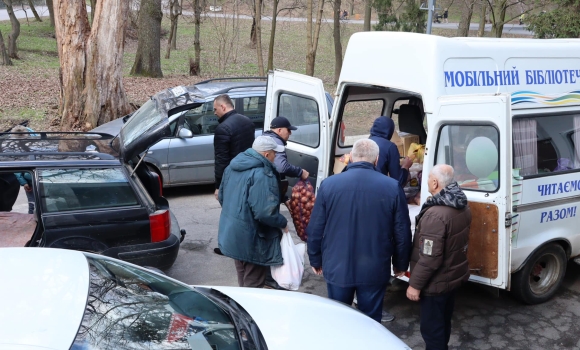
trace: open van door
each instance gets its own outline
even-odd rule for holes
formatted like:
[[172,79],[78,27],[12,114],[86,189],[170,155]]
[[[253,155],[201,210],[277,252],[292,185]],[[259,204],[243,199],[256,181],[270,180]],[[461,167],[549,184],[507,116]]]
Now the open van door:
[[[324,86],[320,79],[296,73],[279,70],[269,71],[268,76],[266,106],[264,122],[264,129],[269,130],[270,123],[275,117],[282,116],[286,117],[297,130],[293,131],[287,143],[286,152],[289,163],[307,170],[310,174],[309,179],[317,190],[324,178],[323,169],[327,167],[328,156],[326,151],[329,136],[328,125],[328,110]],[[289,183],[292,187],[298,179],[289,178]]]
[[[434,159],[434,164],[448,164],[454,167],[456,180],[468,198],[472,214],[468,251],[468,258],[472,281],[509,290],[511,241],[512,175],[512,140],[510,102],[510,94],[496,95],[447,96],[439,98],[439,110],[435,118],[428,118],[429,128],[428,152],[435,152],[429,159]],[[426,186],[426,175],[422,185]]]

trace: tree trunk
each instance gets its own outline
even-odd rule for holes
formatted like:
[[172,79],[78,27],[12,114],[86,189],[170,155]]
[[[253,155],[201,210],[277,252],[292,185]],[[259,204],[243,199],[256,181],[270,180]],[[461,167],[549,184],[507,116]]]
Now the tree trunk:
[[485,32],[486,17],[487,9],[487,2],[482,1],[481,8],[479,26],[478,33],[478,37],[483,37]]
[[334,77],[334,84],[337,84],[339,79],[343,60],[342,51],[341,37],[340,28],[340,18],[341,0],[334,0],[334,5],[333,9],[334,15],[333,36],[334,40],[335,64]]
[[256,48],[256,21],[256,5],[255,1],[252,1],[252,23],[250,37],[250,41],[249,46],[252,50]]
[[161,0],[142,0],[138,18],[138,30],[139,30],[137,51],[134,64],[129,75],[138,76],[144,76],[157,78],[163,76],[160,60],[160,39],[161,23],[163,15],[161,9]]
[[1,31],[0,32],[0,56],[2,59],[2,64],[8,66],[12,66],[13,64],[9,56],[8,55],[5,45],[4,44],[4,40]]
[[48,7],[50,22],[50,26],[53,27],[55,26],[54,11],[54,9],[53,0],[46,0],[46,6]]
[[354,16],[354,0],[351,0],[350,2],[349,17]]
[[11,28],[12,30],[7,39],[8,43],[8,54],[10,58],[15,59],[19,59],[18,54],[17,45],[16,41],[20,33],[20,24],[14,13],[13,8],[13,0],[4,0],[11,24]]
[[124,0],[100,0],[92,10],[95,14],[92,29],[89,23],[85,0],[59,1],[54,2],[55,18],[55,30],[60,63],[60,98],[61,130],[79,129],[88,130],[126,114],[131,111],[123,87],[122,66],[124,43],[124,26],[128,12],[128,2]]
[[264,76],[264,67],[262,50],[261,33],[261,27],[262,5],[262,0],[255,0],[256,14],[256,46],[258,66],[258,72],[260,76]]
[[470,25],[473,12],[473,8],[476,0],[464,0],[460,2],[462,9],[462,14],[457,33],[456,35],[459,37],[468,37],[469,33]]
[[271,32],[269,45],[268,56],[268,68],[267,66],[268,71],[273,70],[273,55],[275,40],[276,29],[277,13],[278,6],[279,0],[273,0],[272,3],[273,8],[271,24]]
[[306,74],[310,76],[314,76],[314,72],[317,49],[318,42],[321,25],[322,16],[324,3],[324,0],[318,0],[318,4],[316,20],[314,31],[314,34],[312,31],[312,16],[313,0],[308,1],[307,35],[307,61]]
[[365,0],[365,11],[364,16],[363,31],[371,31],[371,18],[372,10],[371,6],[372,4],[372,0]]
[[189,74],[192,76],[198,76],[200,73],[200,57],[201,53],[200,40],[200,35],[201,13],[201,9],[200,2],[203,0],[194,0],[194,23],[195,27],[194,42],[194,58],[193,63],[190,58],[190,67]]
[[169,13],[171,22],[169,38],[167,44],[166,50],[165,59],[169,59],[171,50],[176,50],[176,42],[177,30],[178,18],[181,13],[181,7],[178,0],[170,0],[170,9]]
[[503,32],[503,28],[505,23],[505,19],[507,6],[507,0],[501,0],[495,2],[491,12],[492,16],[491,17],[492,22],[492,26],[490,34],[491,37],[501,38]]
[[31,10],[32,11],[36,21],[41,22],[42,22],[42,20],[40,16],[38,14],[36,10],[34,5],[33,0],[28,0],[28,3]]
[[[95,11],[93,10],[96,8],[96,4],[97,0],[90,0],[91,11],[90,20],[91,25],[92,25],[94,18]],[[56,0],[58,1],[60,0]]]

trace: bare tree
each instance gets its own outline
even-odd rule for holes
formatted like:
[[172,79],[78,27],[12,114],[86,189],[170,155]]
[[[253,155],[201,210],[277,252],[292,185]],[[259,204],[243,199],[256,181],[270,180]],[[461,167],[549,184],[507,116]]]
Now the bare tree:
[[[218,40],[217,55],[218,70],[217,75],[224,76],[227,65],[232,61],[237,60],[237,44],[239,40],[239,34],[240,22],[238,5],[239,1],[233,1],[232,16],[225,16],[221,17],[213,16],[208,17],[212,25],[212,29],[216,34]],[[225,3],[222,7],[224,9],[224,13],[228,13],[226,8],[229,4]]]
[[170,58],[170,53],[171,49],[176,50],[176,42],[177,32],[178,18],[182,13],[182,4],[183,0],[170,0],[169,6],[170,6],[169,14],[171,23],[169,39],[168,39],[165,58],[168,59]]
[[263,60],[262,49],[261,32],[262,0],[255,0],[256,16],[255,15],[256,23],[255,31],[256,37],[256,46],[258,66],[258,72],[260,76],[264,76],[264,65]]
[[371,31],[371,24],[372,4],[372,0],[365,0],[364,5],[365,5],[365,9],[363,27],[363,31]]
[[340,24],[341,0],[334,0],[333,5],[333,35],[334,43],[335,61],[334,80],[334,84],[337,84],[339,79],[343,60],[342,51],[341,37]]
[[55,26],[54,11],[53,0],[46,0],[46,6],[48,7],[50,22],[50,26],[53,27]]
[[38,14],[36,10],[34,5],[33,0],[28,0],[28,3],[31,10],[34,16],[36,21],[41,22],[42,22],[42,20],[40,16]]
[[470,28],[471,20],[473,14],[473,10],[476,0],[464,0],[459,2],[461,7],[462,13],[461,19],[459,23],[457,34],[458,37],[468,37]]
[[85,0],[55,1],[55,30],[60,63],[60,98],[61,130],[80,129],[88,130],[128,113],[130,109],[123,86],[122,71],[122,64],[124,44],[124,27],[128,11],[128,2],[124,0],[99,0],[94,10],[94,20],[92,28],[89,23]]
[[271,31],[268,55],[268,70],[273,70],[273,55],[275,40],[276,30],[277,16],[283,11],[291,11],[297,9],[302,9],[305,7],[301,4],[301,0],[294,0],[294,2],[287,7],[282,8],[278,10],[279,0],[272,0],[272,10]]
[[145,76],[158,78],[164,76],[161,69],[160,52],[160,41],[161,23],[163,15],[161,9],[161,0],[142,0],[139,11],[138,22],[138,45],[135,60],[130,74],[137,76]]
[[194,42],[194,57],[193,61],[190,57],[190,64],[189,75],[196,76],[200,74],[201,67],[200,66],[201,53],[200,38],[201,16],[201,0],[194,0],[193,6],[194,8],[194,23],[195,27]]
[[312,76],[314,75],[314,70],[317,50],[319,35],[321,27],[322,14],[323,12],[324,0],[318,0],[318,4],[316,16],[316,21],[315,26],[313,31],[312,25],[313,13],[312,15],[313,5],[313,0],[308,0],[307,7],[307,45],[306,68],[306,74]]
[[478,33],[478,37],[483,37],[485,33],[486,17],[488,4],[486,0],[482,0],[481,2],[480,17]]
[[6,48],[4,44],[4,40],[1,31],[0,32],[0,57],[2,57],[2,64],[8,66],[14,65],[13,64],[7,52]]
[[490,18],[492,25],[490,36],[500,38],[502,35],[504,25],[509,22],[518,18],[522,14],[526,14],[535,9],[542,8],[546,4],[542,1],[527,5],[528,9],[524,11],[515,11],[518,13],[509,17],[507,13],[509,8],[513,6],[522,5],[523,1],[519,0],[495,0],[491,4],[491,0],[487,0],[490,8]]
[[18,59],[17,39],[18,39],[20,32],[20,23],[16,17],[14,13],[13,6],[13,0],[3,0],[6,6],[7,12],[9,16],[11,24],[11,33],[7,36],[8,44],[8,54],[10,58],[14,59]]

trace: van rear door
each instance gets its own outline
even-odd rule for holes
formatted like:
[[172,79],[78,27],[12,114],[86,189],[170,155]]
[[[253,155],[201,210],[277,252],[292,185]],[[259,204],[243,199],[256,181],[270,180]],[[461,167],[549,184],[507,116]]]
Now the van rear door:
[[[296,73],[279,70],[269,71],[268,78],[264,129],[268,130],[272,119],[278,116],[284,116],[298,129],[292,132],[286,147],[287,156],[289,163],[307,170],[310,174],[309,179],[317,189],[324,178],[323,170],[327,165],[328,159],[327,154],[329,134],[328,127],[328,112],[326,96],[323,84],[320,79]],[[288,178],[290,186],[294,185],[298,179]]]
[[[471,271],[471,280],[504,289],[509,289],[509,273],[511,244],[512,166],[510,96],[506,94],[493,95],[449,96],[439,98],[439,107],[437,115],[428,117],[429,132],[425,156],[429,164],[449,164],[454,167],[456,180],[468,198],[472,214],[468,253],[469,266]],[[423,191],[427,185],[427,176],[423,176]]]

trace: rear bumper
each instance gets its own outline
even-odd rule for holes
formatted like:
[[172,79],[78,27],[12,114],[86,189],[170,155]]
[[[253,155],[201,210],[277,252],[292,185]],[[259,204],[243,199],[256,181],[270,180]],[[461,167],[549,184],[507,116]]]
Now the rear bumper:
[[180,237],[172,233],[167,240],[160,242],[140,244],[111,248],[102,252],[102,254],[108,256],[129,262],[141,266],[150,266],[162,269],[170,268],[174,263],[178,255],[180,244]]

